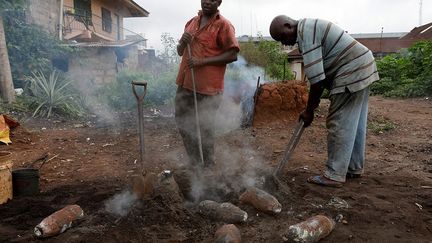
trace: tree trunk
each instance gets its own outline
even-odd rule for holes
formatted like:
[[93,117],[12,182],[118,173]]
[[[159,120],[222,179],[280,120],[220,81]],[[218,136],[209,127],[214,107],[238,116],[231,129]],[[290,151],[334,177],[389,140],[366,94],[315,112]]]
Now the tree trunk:
[[0,12],[0,93],[1,97],[4,102],[11,103],[15,101],[15,94],[10,65],[5,36],[5,34],[2,16]]

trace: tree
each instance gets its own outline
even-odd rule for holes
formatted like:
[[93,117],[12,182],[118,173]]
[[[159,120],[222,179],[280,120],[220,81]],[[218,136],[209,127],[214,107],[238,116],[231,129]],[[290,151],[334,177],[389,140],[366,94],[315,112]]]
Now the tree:
[[282,52],[282,48],[281,44],[275,41],[269,41],[264,39],[261,34],[257,36],[259,40],[256,44],[251,38],[248,42],[240,44],[240,55],[242,55],[248,63],[256,65],[264,68],[267,75],[274,79],[279,80],[288,80],[293,78],[293,76],[288,65],[286,61],[287,55]]
[[177,43],[173,37],[168,33],[162,33],[161,37],[161,41],[163,46],[164,47],[162,52],[159,56],[159,58],[163,60],[166,64],[170,65],[171,64],[178,64],[180,60],[180,57],[178,56],[176,47]]
[[0,14],[0,89],[0,93],[2,100],[8,103],[11,103],[15,101],[15,96],[13,83],[12,76],[7,49],[3,20],[2,14]]

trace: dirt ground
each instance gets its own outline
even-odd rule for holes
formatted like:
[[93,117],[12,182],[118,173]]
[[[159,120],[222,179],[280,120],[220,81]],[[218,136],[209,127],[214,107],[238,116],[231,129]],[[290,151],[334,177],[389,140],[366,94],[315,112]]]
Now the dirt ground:
[[[212,185],[220,189],[217,196],[201,193],[199,199],[208,198],[229,201],[245,210],[250,215],[246,223],[237,225],[241,232],[243,242],[281,242],[283,233],[292,225],[318,213],[334,217],[339,214],[343,215],[343,219],[323,242],[432,242],[432,101],[424,99],[399,100],[371,97],[370,108],[366,171],[362,179],[349,179],[341,189],[319,187],[305,182],[308,177],[319,173],[323,170],[326,157],[326,138],[325,119],[328,102],[323,101],[316,119],[311,127],[306,129],[297,148],[286,169],[282,179],[290,187],[290,193],[274,192],[283,207],[283,212],[275,216],[263,214],[248,206],[239,203],[238,196],[242,186],[260,179],[254,172],[274,167],[281,158],[294,126],[295,121],[279,121],[254,128],[237,129],[219,137],[217,141],[217,168],[213,171],[216,175]],[[14,168],[24,167],[47,151],[51,157],[59,155],[41,167],[41,194],[30,197],[17,197],[0,207],[0,242],[40,242],[33,235],[33,228],[45,217],[68,204],[79,204],[87,215],[64,234],[43,241],[52,242],[211,242],[215,231],[222,223],[212,221],[198,214],[196,203],[173,204],[161,197],[135,203],[130,212],[122,218],[109,214],[105,209],[105,203],[115,195],[123,192],[130,187],[132,178],[138,174],[140,166],[136,161],[139,157],[138,135],[135,115],[122,113],[117,125],[93,121],[84,122],[28,120],[12,134],[13,145],[2,145],[0,149],[13,152]],[[158,173],[166,169],[176,169],[186,162],[184,150],[172,116],[155,116],[148,109],[145,126],[146,148],[146,168]],[[343,199],[349,206],[335,203],[333,199]]]

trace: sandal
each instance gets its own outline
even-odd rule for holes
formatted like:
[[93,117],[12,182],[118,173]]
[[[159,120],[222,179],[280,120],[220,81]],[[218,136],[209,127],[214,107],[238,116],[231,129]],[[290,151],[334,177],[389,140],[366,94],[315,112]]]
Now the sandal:
[[339,188],[343,186],[343,183],[332,180],[325,177],[323,176],[317,175],[315,176],[309,177],[307,181],[310,183],[319,185],[323,186]]
[[362,176],[362,174],[358,174],[348,173],[346,174],[346,178],[351,179],[361,178]]

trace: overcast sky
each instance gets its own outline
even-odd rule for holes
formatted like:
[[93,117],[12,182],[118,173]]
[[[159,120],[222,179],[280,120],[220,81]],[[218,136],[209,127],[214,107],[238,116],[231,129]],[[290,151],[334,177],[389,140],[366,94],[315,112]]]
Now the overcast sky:
[[[327,19],[337,24],[350,33],[379,33],[383,27],[385,32],[408,32],[419,24],[420,0],[295,0],[223,0],[222,4],[219,9],[222,15],[231,21],[235,28],[237,36],[246,35],[256,36],[259,31],[265,36],[269,35],[268,28],[271,21],[276,15],[284,14],[296,19],[308,17]],[[148,48],[161,49],[160,38],[161,34],[165,32],[170,33],[175,39],[179,39],[183,31],[185,23],[190,19],[195,16],[200,8],[200,0],[134,0],[141,6],[151,13],[148,18],[133,18],[125,20],[125,28],[138,33],[143,33],[148,40]],[[423,0],[422,24],[432,22],[432,0]]]

